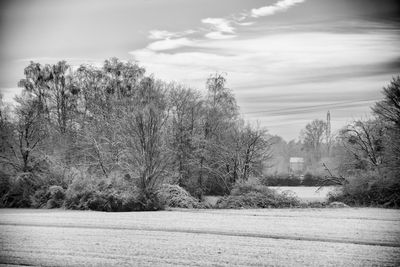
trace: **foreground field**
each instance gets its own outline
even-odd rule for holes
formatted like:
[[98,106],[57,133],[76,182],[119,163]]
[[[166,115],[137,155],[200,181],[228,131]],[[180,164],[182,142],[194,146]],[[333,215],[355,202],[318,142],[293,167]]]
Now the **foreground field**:
[[107,213],[84,211],[44,210],[20,210],[8,209],[0,210],[0,264],[9,265],[74,266],[98,265],[129,266],[135,265],[146,266],[190,265],[195,266],[227,266],[238,265],[245,266],[260,265],[295,266],[301,265],[322,266],[397,266],[400,262],[400,211],[379,209],[352,209],[290,209],[268,210],[178,210],[157,212],[115,213]]

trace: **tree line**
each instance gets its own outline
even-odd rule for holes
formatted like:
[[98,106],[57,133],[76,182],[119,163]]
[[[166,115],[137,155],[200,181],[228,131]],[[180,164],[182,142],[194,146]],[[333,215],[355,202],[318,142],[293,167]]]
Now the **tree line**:
[[126,62],[112,57],[100,67],[85,64],[73,69],[66,61],[43,65],[32,61],[24,70],[24,77],[17,83],[24,91],[15,100],[17,105],[12,110],[1,101],[0,116],[0,161],[2,181],[2,203],[7,206],[29,206],[29,199],[39,188],[57,186],[67,189],[73,180],[91,178],[104,181],[119,179],[129,183],[139,190],[144,199],[153,199],[155,190],[163,183],[178,184],[200,199],[203,194],[228,194],[235,183],[261,174],[263,164],[270,156],[270,143],[265,130],[251,125],[239,117],[239,109],[232,91],[226,87],[226,76],[217,73],[210,76],[205,82],[207,91],[204,95],[199,91],[176,83],[167,83],[146,74],[145,69],[134,62]]
[[[204,194],[227,195],[234,191],[251,178],[261,179],[261,184],[270,185],[278,183],[282,179],[291,184],[292,180],[287,174],[289,157],[301,157],[305,158],[307,184],[323,184],[326,174],[339,177],[344,190],[337,199],[356,205],[373,205],[399,206],[400,188],[400,77],[395,77],[383,91],[383,99],[374,104],[371,117],[364,120],[356,120],[343,128],[335,135],[328,135],[326,122],[317,119],[307,124],[302,132],[300,140],[287,142],[278,136],[270,136],[265,129],[252,125],[240,118],[238,105],[231,90],[226,87],[226,77],[218,73],[210,75],[205,82],[205,92],[174,83],[168,83],[146,74],[145,69],[136,63],[111,58],[98,67],[90,65],[72,67],[65,61],[44,65],[32,62],[25,68],[23,78],[17,83],[24,91],[15,99],[16,107],[11,107],[0,100],[0,161],[1,205],[11,207],[40,206],[51,199],[56,206],[62,202],[73,208],[89,208],[87,202],[107,205],[123,201],[124,210],[139,209],[152,209],[156,206],[158,189],[164,184],[178,185],[200,200]],[[169,187],[177,192],[182,190],[176,187]],[[265,192],[259,189],[257,184],[255,190]]]

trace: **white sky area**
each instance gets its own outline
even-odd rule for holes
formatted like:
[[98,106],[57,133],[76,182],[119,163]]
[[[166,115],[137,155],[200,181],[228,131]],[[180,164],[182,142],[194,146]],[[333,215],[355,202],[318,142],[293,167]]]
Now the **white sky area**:
[[208,76],[216,72],[224,73],[228,81],[227,85],[235,94],[243,117],[268,129],[271,134],[277,134],[288,140],[297,138],[306,124],[314,119],[325,119],[328,109],[331,114],[332,130],[336,131],[352,120],[370,116],[370,108],[374,102],[382,98],[381,91],[395,75],[400,74],[400,24],[397,15],[399,8],[397,1],[349,0],[242,0],[149,0],[121,1],[91,0],[83,1],[21,0],[4,2],[1,6],[0,41],[0,89],[6,101],[12,101],[13,97],[21,91],[16,85],[23,76],[23,70],[31,60],[44,64],[64,60],[73,66],[85,63],[99,64],[107,58],[115,56],[123,60],[135,60],[147,69],[147,73],[167,81],[176,81],[205,92],[205,82]]

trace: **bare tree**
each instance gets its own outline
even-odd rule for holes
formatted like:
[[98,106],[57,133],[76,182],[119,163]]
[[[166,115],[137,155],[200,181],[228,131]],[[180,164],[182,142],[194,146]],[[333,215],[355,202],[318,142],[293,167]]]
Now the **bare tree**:
[[196,173],[197,165],[194,159],[195,143],[200,133],[200,120],[202,115],[203,101],[199,93],[195,91],[176,84],[170,84],[169,100],[171,107],[171,125],[173,137],[171,145],[171,150],[175,157],[175,164],[178,174],[178,184],[183,185],[187,184],[189,179]]
[[366,120],[368,121],[357,120],[350,124],[340,132],[340,137],[344,146],[353,156],[358,168],[366,169],[379,167],[383,163],[384,157],[384,143],[383,139],[385,135],[385,131],[383,125],[379,122],[375,120]]
[[271,158],[271,145],[266,135],[267,131],[264,129],[253,128],[248,124],[242,131],[242,151],[241,155],[242,159],[242,169],[241,173],[242,175],[241,179],[247,181],[250,174],[260,176],[262,171],[262,166],[265,162]]
[[167,134],[166,136],[168,117],[169,113],[168,108],[164,85],[150,77],[142,80],[136,96],[130,104],[125,106],[125,116],[120,122],[123,126],[122,135],[121,137],[124,143],[126,149],[122,161],[122,165],[134,178],[137,182],[137,185],[149,199],[154,191],[166,176],[170,160],[167,149]]
[[221,181],[225,181],[225,171],[224,173],[226,159],[224,157],[226,149],[220,149],[228,147],[226,143],[229,131],[234,127],[238,112],[236,101],[230,89],[225,87],[226,81],[224,75],[216,73],[208,78],[206,84],[207,90],[207,94],[204,106],[204,113],[202,125],[202,129],[203,135],[198,139],[199,146],[197,150],[197,154],[199,158],[199,167],[198,184],[201,191],[203,187],[203,183],[205,179],[215,179]]
[[39,102],[28,94],[26,94],[21,97],[17,98],[18,105],[16,109],[17,121],[13,123],[2,121],[2,132],[7,135],[3,137],[2,152],[0,155],[1,162],[6,165],[10,166],[17,172],[33,172],[38,170],[43,159],[39,153],[41,144],[46,136],[46,132],[43,128],[42,118],[40,110],[41,110]]
[[321,145],[323,141],[325,134],[326,128],[326,124],[324,121],[316,119],[316,120],[311,121],[313,122],[307,124],[303,132],[303,141],[305,148],[312,152],[313,159],[318,161],[320,159],[321,155]]

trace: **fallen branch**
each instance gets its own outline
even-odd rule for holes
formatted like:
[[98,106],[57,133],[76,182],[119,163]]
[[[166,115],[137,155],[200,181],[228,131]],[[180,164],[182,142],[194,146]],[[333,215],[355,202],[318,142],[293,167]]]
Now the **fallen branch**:
[[341,175],[337,176],[333,175],[332,173],[326,165],[324,162],[323,164],[322,164],[325,170],[326,171],[327,171],[329,175],[326,175],[323,180],[319,183],[319,187],[316,191],[318,192],[322,187],[327,185],[328,184],[343,185],[347,183],[348,181],[342,176]]

